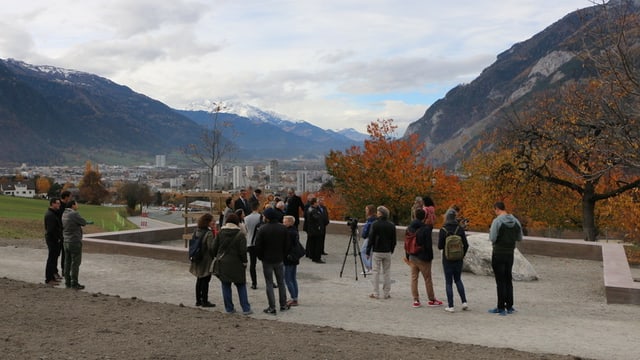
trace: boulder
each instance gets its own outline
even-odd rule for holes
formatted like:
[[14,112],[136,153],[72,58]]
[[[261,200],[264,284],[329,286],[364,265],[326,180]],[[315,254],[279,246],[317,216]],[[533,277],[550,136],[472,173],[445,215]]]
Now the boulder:
[[[493,275],[491,263],[492,246],[489,237],[489,233],[474,233],[466,235],[469,243],[469,249],[464,259],[463,271],[470,272],[479,275]],[[518,249],[515,249],[514,256],[514,263],[512,271],[513,280],[520,281],[531,281],[538,280],[537,273],[531,264],[522,254]]]

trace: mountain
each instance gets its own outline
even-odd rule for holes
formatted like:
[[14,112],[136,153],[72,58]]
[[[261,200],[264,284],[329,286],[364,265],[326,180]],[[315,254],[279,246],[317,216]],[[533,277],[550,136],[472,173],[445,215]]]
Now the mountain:
[[51,165],[83,162],[88,159],[116,163],[129,159],[151,158],[155,154],[165,154],[185,145],[201,128],[190,120],[180,115],[164,104],[109,80],[92,74],[46,66],[34,66],[17,60],[0,60],[0,125],[3,129],[0,133],[1,152],[0,163],[7,164],[24,163]]
[[207,128],[212,128],[215,117],[224,137],[234,142],[239,148],[238,156],[245,159],[273,158],[277,159],[288,158],[322,159],[330,149],[342,150],[362,142],[353,139],[331,130],[325,130],[304,121],[294,121],[288,120],[282,115],[264,111],[253,106],[226,101],[214,104],[210,102],[196,103],[192,104],[189,110],[175,110],[180,114]]
[[[155,154],[171,154],[174,161],[184,160],[182,150],[189,144],[197,143],[204,130],[203,126],[211,123],[211,108],[201,104],[198,109],[190,111],[175,110],[160,102],[97,75],[49,66],[36,66],[12,59],[0,60],[0,165],[27,163],[38,165],[78,164],[87,161],[127,165],[151,162]],[[305,157],[321,158],[331,149],[343,149],[352,145],[354,141],[333,131],[322,129],[302,121],[293,122],[256,108],[234,104],[234,110],[242,115],[219,112],[220,120],[233,124],[224,135],[238,145],[238,151],[232,155],[237,159],[257,159]]]
[[457,86],[428,108],[423,117],[408,126],[404,138],[416,133],[420,141],[426,145],[424,154],[430,163],[455,168],[456,164],[470,152],[484,135],[500,126],[505,112],[517,110],[532,100],[535,96],[565,83],[570,80],[586,79],[594,75],[594,69],[583,61],[581,56],[586,48],[592,46],[587,35],[602,14],[602,6],[594,6],[570,13],[538,34],[527,40],[516,44],[506,51],[498,55],[496,61],[471,82]]

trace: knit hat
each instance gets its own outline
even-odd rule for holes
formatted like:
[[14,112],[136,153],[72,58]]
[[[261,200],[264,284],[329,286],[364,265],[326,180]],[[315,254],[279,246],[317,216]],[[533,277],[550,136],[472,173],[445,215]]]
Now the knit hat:
[[445,225],[448,224],[456,224],[458,223],[457,218],[457,213],[453,208],[452,210],[451,208],[447,210],[445,214]]

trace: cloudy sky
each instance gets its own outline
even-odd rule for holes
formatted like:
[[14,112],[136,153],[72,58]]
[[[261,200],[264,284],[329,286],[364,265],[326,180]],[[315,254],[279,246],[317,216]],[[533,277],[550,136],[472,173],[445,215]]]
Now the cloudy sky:
[[456,0],[452,1],[414,0],[147,0],[4,0],[0,9],[0,59],[12,58],[34,64],[51,65],[98,74],[178,109],[189,108],[192,103],[224,100],[241,102],[279,113],[292,120],[304,120],[326,129],[352,128],[365,133],[367,124],[379,118],[393,118],[401,134],[408,124],[420,118],[429,106],[456,85],[469,82],[495,61],[496,55],[539,32],[572,11],[592,5],[589,0]]

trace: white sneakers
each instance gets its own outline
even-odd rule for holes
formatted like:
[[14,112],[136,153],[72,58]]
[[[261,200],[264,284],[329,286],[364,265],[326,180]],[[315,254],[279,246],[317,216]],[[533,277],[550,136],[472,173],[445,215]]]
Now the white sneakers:
[[[455,308],[453,307],[446,307],[443,309],[447,312],[451,313],[455,312]],[[462,303],[462,310],[468,310],[468,305],[465,301],[465,303]]]

